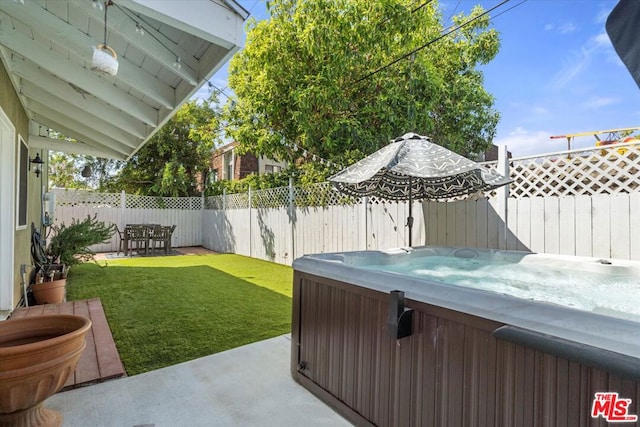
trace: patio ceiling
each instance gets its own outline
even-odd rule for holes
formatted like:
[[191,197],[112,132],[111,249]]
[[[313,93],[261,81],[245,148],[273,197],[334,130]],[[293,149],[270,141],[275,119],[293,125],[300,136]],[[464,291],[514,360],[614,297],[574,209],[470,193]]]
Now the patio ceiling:
[[[240,48],[244,22],[249,13],[232,0],[162,0],[113,0],[107,8],[107,44],[115,50],[119,64],[117,74],[112,76],[91,70],[93,47],[104,42],[105,20],[105,1],[79,0],[0,0],[0,57],[6,68],[21,102],[30,119],[29,147],[70,152],[108,158],[127,159],[149,140],[154,133]],[[50,138],[50,129],[76,141],[66,141]]]

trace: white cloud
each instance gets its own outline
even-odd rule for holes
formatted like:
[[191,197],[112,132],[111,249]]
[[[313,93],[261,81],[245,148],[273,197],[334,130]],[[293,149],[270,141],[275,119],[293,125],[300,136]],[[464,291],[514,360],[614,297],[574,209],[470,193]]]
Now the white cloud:
[[605,9],[601,9],[598,13],[594,19],[594,23],[597,24],[601,25],[605,23],[607,18],[611,11],[612,10]]
[[589,99],[581,104],[582,108],[592,109],[596,109],[604,107],[610,105],[619,103],[621,99],[609,97],[598,97],[594,96]]
[[549,110],[543,107],[539,106],[534,106],[531,110],[532,114],[538,116],[544,116],[548,115],[549,111]]
[[494,140],[494,144],[499,145],[506,145],[509,152],[511,152],[514,158],[560,151],[566,149],[566,140],[562,139],[550,139],[551,133],[544,130],[528,130],[518,126],[516,129],[510,132],[505,137],[499,137]]
[[603,31],[597,35],[593,38],[594,45],[597,47],[612,47],[611,42],[609,37],[605,30]]
[[562,22],[558,25],[550,23],[547,23],[544,27],[544,31],[555,31],[560,34],[567,34],[572,33],[578,30],[578,26],[574,23],[570,21],[565,21],[567,22]]
[[610,55],[613,50],[609,38],[605,32],[602,32],[590,38],[577,50],[573,52],[565,62],[562,68],[551,80],[551,86],[555,88],[563,88],[584,70],[591,66],[595,56],[600,55]]
[[578,29],[577,25],[576,25],[572,22],[563,22],[558,28],[559,33],[562,34],[566,34],[574,32]]

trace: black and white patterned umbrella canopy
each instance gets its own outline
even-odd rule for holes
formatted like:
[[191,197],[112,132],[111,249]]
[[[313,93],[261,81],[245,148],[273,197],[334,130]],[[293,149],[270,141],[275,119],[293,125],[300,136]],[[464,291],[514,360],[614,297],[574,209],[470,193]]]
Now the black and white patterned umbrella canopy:
[[432,142],[426,137],[412,133],[408,133],[367,157],[328,178],[339,191],[355,197],[374,196],[396,201],[414,199],[440,200],[492,189],[508,184],[510,180],[496,172],[451,151]]

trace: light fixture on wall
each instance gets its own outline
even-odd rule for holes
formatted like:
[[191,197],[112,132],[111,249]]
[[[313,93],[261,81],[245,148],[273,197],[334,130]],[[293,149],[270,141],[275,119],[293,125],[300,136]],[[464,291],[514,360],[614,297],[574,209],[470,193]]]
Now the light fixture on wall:
[[100,72],[112,76],[116,76],[118,69],[117,55],[114,49],[107,45],[107,21],[108,7],[114,4],[110,0],[104,1],[104,42],[93,47],[93,54],[91,64],[91,70]]
[[42,172],[41,167],[41,165],[45,163],[44,162],[41,158],[39,153],[36,153],[36,157],[33,159],[29,158],[29,170],[31,170],[31,164],[34,164],[34,172],[38,178]]

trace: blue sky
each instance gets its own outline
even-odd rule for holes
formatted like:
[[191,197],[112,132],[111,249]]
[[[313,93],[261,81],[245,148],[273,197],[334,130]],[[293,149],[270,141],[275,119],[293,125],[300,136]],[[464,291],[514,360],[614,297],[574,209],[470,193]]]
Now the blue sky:
[[[549,139],[553,135],[640,126],[640,90],[616,54],[605,31],[606,18],[618,0],[528,0],[521,4],[521,0],[512,0],[493,12],[492,26],[499,31],[501,40],[500,52],[491,63],[483,67],[486,89],[496,98],[495,107],[501,115],[494,144],[505,144],[514,157],[518,157],[566,150],[566,139]],[[500,3],[500,0],[440,0],[443,16],[448,18],[452,13],[467,12],[478,3],[488,9]],[[238,0],[257,19],[268,18],[264,0]],[[574,138],[572,148],[592,147],[596,140],[591,136]],[[226,65],[210,81],[219,88],[226,88]]]

